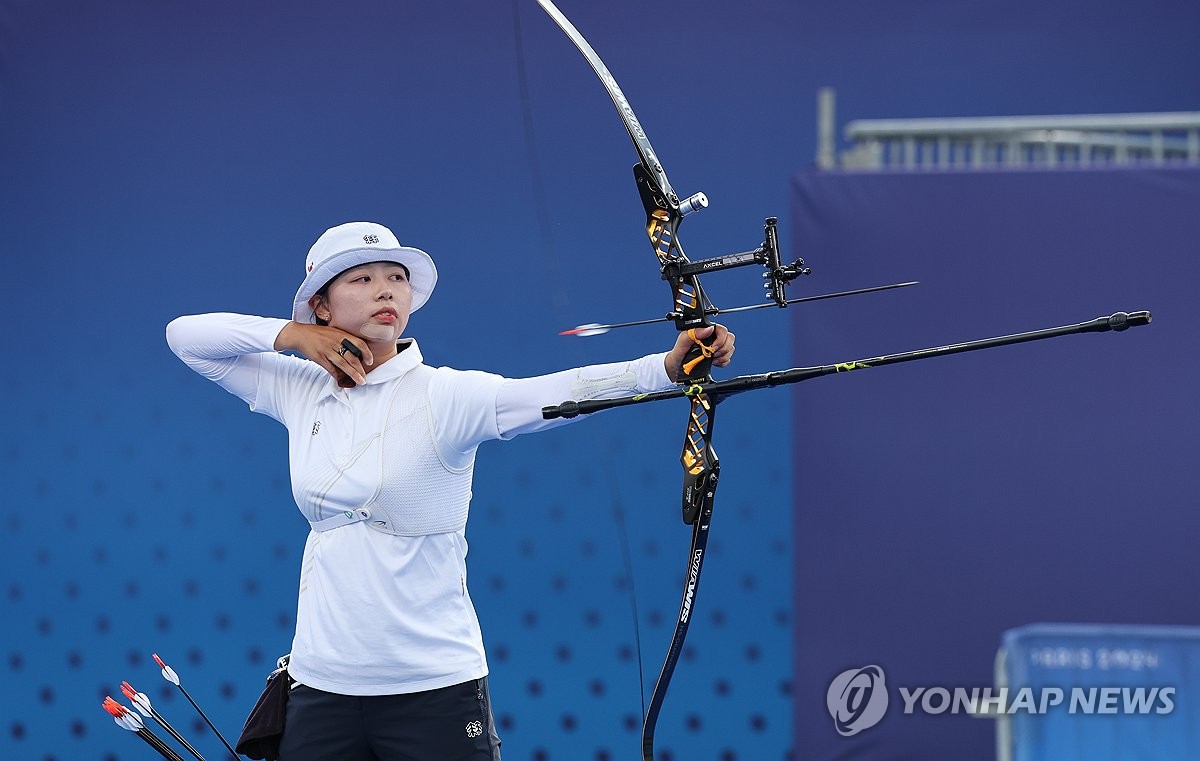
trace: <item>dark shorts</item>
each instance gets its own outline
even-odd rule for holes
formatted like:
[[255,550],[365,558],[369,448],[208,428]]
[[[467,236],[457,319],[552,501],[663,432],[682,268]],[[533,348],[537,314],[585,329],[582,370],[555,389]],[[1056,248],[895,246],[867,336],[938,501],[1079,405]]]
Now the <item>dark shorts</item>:
[[480,761],[500,761],[500,741],[494,728],[487,679],[483,678],[440,689],[410,694],[359,697],[334,694],[297,684],[290,692],[285,728],[280,747],[280,761]]

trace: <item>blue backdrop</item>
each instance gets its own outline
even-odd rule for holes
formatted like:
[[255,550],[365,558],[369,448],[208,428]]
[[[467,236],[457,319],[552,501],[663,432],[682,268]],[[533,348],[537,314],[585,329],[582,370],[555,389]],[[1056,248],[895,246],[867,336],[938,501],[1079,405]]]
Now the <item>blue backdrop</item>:
[[[281,3],[7,0],[0,4],[0,245],[8,287],[4,403],[0,667],[9,678],[0,723],[0,756],[36,760],[142,758],[149,752],[115,730],[98,704],[124,678],[151,694],[178,724],[190,715],[157,676],[147,654],[160,651],[225,731],[235,733],[275,656],[288,648],[303,524],[290,505],[282,430],[184,369],[166,350],[161,329],[176,314],[215,310],[284,315],[310,244],[325,227],[352,219],[376,219],[434,254],[443,277],[436,297],[411,325],[431,363],[523,375],[659,350],[671,340],[670,329],[633,331],[577,342],[553,334],[577,323],[654,316],[668,307],[643,232],[629,169],[634,155],[607,98],[577,52],[533,3],[389,3],[355,0],[328,7]],[[1200,100],[1200,10],[1190,1],[1120,4],[809,2],[690,3],[564,3],[563,8],[602,54],[630,98],[681,192],[706,191],[714,205],[683,228],[690,255],[706,256],[756,245],[764,215],[780,214],[786,246],[802,239],[787,216],[790,178],[814,156],[815,89],[838,86],[842,117],[1189,110]],[[508,758],[624,758],[636,755],[638,665],[615,506],[624,508],[649,682],[656,672],[678,602],[687,533],[676,517],[682,406],[625,411],[482,452],[470,530],[472,585],[483,620]],[[698,620],[660,727],[660,746],[677,758],[786,758],[792,745],[792,515],[807,516],[810,450],[796,450],[787,421],[800,391],[742,397],[723,409],[717,441],[725,469]],[[831,325],[861,309],[917,309],[899,296],[734,319],[740,372],[839,358],[858,347],[793,325]],[[845,252],[803,244],[815,272],[807,293],[935,274],[906,267],[892,239],[881,266],[839,271]],[[757,298],[755,278],[727,274],[707,282],[722,306]],[[1106,298],[1081,314],[1052,309],[988,323],[986,333],[1108,309]],[[879,333],[879,350],[929,337]],[[796,700],[801,726],[826,714]],[[942,311],[952,321],[965,304],[947,299]],[[1038,281],[1023,277],[1013,288],[1025,295]],[[922,286],[929,300],[957,290]],[[833,380],[804,393],[833,394]]]

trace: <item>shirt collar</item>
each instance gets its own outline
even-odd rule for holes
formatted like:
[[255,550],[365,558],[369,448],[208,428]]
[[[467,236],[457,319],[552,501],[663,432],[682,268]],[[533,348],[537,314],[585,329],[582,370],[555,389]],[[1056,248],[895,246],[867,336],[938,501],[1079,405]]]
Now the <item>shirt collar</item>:
[[[415,339],[410,338],[398,341],[398,347],[406,348],[366,375],[366,385],[370,386],[384,383],[400,378],[423,362],[423,357]],[[321,397],[337,396],[339,392],[348,391],[338,386],[334,378],[330,377]]]

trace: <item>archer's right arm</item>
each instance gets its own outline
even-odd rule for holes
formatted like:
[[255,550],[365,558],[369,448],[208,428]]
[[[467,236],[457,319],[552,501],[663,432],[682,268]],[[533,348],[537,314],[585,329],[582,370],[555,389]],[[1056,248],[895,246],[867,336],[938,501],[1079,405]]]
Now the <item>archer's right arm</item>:
[[259,406],[261,378],[265,359],[280,356],[275,353],[275,341],[290,321],[285,319],[267,318],[227,313],[212,313],[180,317],[172,321],[166,328],[167,342],[174,353],[192,369],[245,401],[255,410]]

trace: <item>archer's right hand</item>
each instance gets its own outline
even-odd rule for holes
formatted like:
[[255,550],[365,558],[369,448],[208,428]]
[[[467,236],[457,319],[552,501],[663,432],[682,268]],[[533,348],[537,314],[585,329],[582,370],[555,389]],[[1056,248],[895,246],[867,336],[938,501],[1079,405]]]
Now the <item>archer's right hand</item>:
[[[365,342],[359,337],[334,327],[294,322],[288,323],[277,336],[274,347],[278,351],[294,351],[319,365],[333,376],[340,387],[348,388],[365,383],[366,367],[373,365],[373,355]],[[362,353],[362,360],[344,346],[342,341],[348,341]]]

